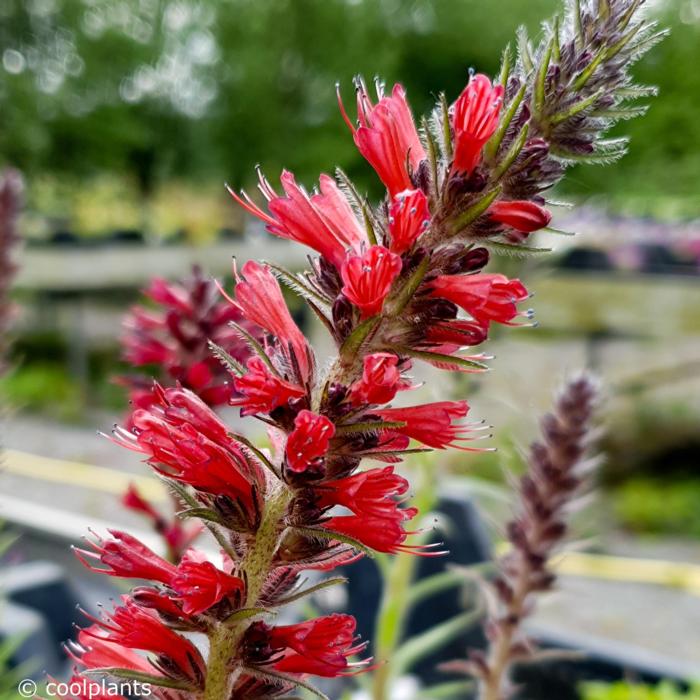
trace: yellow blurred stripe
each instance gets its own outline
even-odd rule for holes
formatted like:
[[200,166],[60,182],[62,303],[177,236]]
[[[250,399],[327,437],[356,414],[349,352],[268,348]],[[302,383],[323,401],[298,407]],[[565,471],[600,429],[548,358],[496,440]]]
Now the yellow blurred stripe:
[[[565,552],[555,557],[550,563],[557,574],[614,581],[655,585],[680,589],[691,594],[700,596],[700,565],[674,561],[625,557],[577,552]],[[496,545],[496,554],[501,555],[510,550],[510,544],[503,541]]]
[[65,484],[108,493],[120,496],[124,493],[130,483],[134,483],[142,495],[149,501],[164,501],[167,495],[164,486],[156,479],[108,468],[46,457],[9,449],[3,451],[0,470],[20,476],[50,482]]
[[[130,483],[134,483],[145,498],[154,501],[164,501],[167,495],[163,485],[155,479],[103,467],[40,456],[16,450],[4,450],[1,470],[24,477],[76,486],[121,496]],[[681,562],[623,557],[575,552],[569,552],[558,557],[552,563],[557,572],[564,575],[577,576],[623,582],[651,584],[681,589],[695,595],[700,595],[700,565]],[[502,542],[496,549],[501,554],[509,546]]]
[[696,595],[700,595],[700,565],[682,562],[580,553],[576,552],[563,555],[553,563],[557,572],[561,574],[635,583],[653,584],[681,589]]

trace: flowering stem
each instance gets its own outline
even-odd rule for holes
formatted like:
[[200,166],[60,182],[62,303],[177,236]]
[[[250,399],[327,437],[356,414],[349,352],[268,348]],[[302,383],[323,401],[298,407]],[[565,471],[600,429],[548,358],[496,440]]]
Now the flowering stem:
[[[252,608],[256,606],[262,588],[269,573],[272,561],[277,549],[280,535],[280,523],[289,503],[292,494],[288,489],[282,488],[272,495],[263,514],[260,527],[250,548],[241,562],[240,567],[241,573],[247,582],[245,608]],[[236,658],[236,650],[251,620],[238,618],[233,625],[224,622],[219,622],[210,636],[210,649],[205,683],[204,700],[222,700],[230,696],[230,690],[237,674],[236,669],[231,667],[231,661]]]
[[[514,624],[510,629],[504,631],[502,635],[492,644],[488,659],[489,674],[481,683],[479,693],[479,700],[505,700],[504,685],[510,664],[510,658],[511,646],[514,639],[514,633],[517,628]],[[508,613],[513,620],[520,620],[523,615],[523,608],[526,598],[530,592],[528,581],[530,574],[530,569],[523,556],[521,564],[519,580],[514,588],[514,596],[509,606]]]
[[[387,700],[393,673],[391,659],[401,639],[404,624],[408,616],[408,598],[418,562],[418,558],[413,554],[407,552],[396,555],[384,578],[384,587],[382,599],[375,626],[375,656],[379,664],[374,674],[372,696],[374,700]],[[422,513],[427,513],[434,507],[436,500],[434,473],[432,466],[426,459],[420,470],[421,477],[413,504]]]
[[506,528],[512,549],[498,561],[499,575],[492,581],[492,598],[494,605],[488,624],[489,644],[487,653],[472,652],[470,659],[472,666],[470,671],[480,679],[479,700],[505,700],[511,697],[513,690],[509,671],[516,661],[532,657],[535,647],[523,629],[523,619],[533,611],[535,596],[552,589],[556,580],[547,563],[561,545],[568,530],[567,518],[572,504],[588,485],[587,476],[595,461],[586,462],[586,453],[590,440],[590,423],[596,396],[596,386],[588,377],[582,376],[567,383],[557,400],[553,411],[541,420],[542,438],[531,445],[527,469],[519,485],[519,502],[514,519],[509,522]]

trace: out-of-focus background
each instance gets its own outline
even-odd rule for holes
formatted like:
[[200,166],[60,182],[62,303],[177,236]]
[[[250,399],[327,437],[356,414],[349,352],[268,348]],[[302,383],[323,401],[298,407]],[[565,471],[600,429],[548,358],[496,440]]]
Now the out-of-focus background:
[[[283,242],[273,241],[228,198],[222,184],[253,187],[256,163],[274,181],[285,166],[309,187],[337,163],[370,195],[380,192],[375,176],[356,151],[337,110],[334,86],[337,80],[351,102],[353,74],[403,82],[416,114],[428,110],[441,89],[453,100],[465,83],[469,67],[494,74],[503,48],[523,23],[536,35],[540,21],[558,9],[554,0],[4,0],[0,4],[0,164],[18,168],[25,178],[26,206],[20,223],[23,241],[16,287],[17,309],[11,372],[0,381],[3,401],[12,410],[4,426],[5,471],[0,477],[4,518],[26,527],[69,534],[89,520],[139,523],[116,502],[131,473],[145,474],[137,460],[94,435],[124,415],[127,398],[111,377],[126,370],[117,350],[122,316],[152,276],[183,277],[195,262],[220,279],[230,276],[230,258],[266,257],[295,267],[304,257]],[[484,377],[453,380],[438,374],[433,392],[471,398],[475,412],[495,426],[496,457],[445,456],[444,472],[467,476],[475,490],[487,492],[502,483],[501,466],[514,466],[559,378],[586,364],[599,372],[607,384],[604,446],[606,462],[596,509],[581,530],[599,554],[635,558],[629,567],[610,558],[592,562],[566,578],[561,593],[544,608],[541,620],[678,659],[700,673],[700,573],[685,563],[700,563],[700,74],[700,0],[654,0],[648,7],[673,34],[633,69],[639,82],[660,87],[645,117],[619,125],[617,132],[631,136],[630,155],[612,166],[573,168],[556,196],[576,206],[556,209],[555,227],[580,234],[574,238],[542,234],[536,244],[554,248],[552,255],[499,261],[501,268],[522,278],[533,291],[539,328],[505,329],[490,342],[492,372]],[[61,544],[39,538],[31,545],[58,561]],[[29,557],[30,545],[12,549],[13,558]],[[297,317],[316,333],[299,303]]]

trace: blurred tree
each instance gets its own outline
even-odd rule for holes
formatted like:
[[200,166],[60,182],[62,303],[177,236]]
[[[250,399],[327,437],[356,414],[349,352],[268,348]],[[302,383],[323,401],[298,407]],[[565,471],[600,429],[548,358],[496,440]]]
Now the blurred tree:
[[360,163],[337,114],[333,85],[339,79],[349,94],[354,73],[406,81],[418,108],[429,105],[437,74],[454,95],[464,83],[468,66],[494,69],[500,50],[520,21],[540,19],[554,4],[554,0],[534,0],[526,6],[516,0],[502,0],[512,10],[496,22],[480,0],[402,2],[394,0],[119,0],[107,3],[90,0],[5,0],[0,9],[0,46],[3,68],[0,74],[0,154],[28,172],[68,172],[86,176],[98,170],[117,170],[135,175],[143,191],[148,194],[156,178],[173,175],[227,174],[233,181],[250,178],[250,170],[264,152],[267,164],[278,167],[283,160],[309,177],[316,173],[328,150],[339,151],[340,161]]
[[[377,184],[357,154],[336,109],[333,84],[340,80],[346,99],[351,102],[353,73],[404,83],[417,113],[428,108],[441,87],[453,98],[465,83],[468,67],[494,73],[502,49],[522,22],[536,34],[539,22],[557,9],[557,0],[273,0],[1,0],[0,7],[0,160],[22,168],[30,178],[49,173],[84,180],[104,171],[128,176],[144,197],[150,197],[159,184],[174,177],[240,185],[254,178],[253,167],[259,160],[273,181],[285,164],[310,186],[329,159],[328,153],[371,191]],[[700,74],[687,68],[700,60],[700,0],[665,0],[654,3],[663,23],[672,25],[675,34],[636,69],[642,82],[660,85],[664,99],[654,101],[648,117],[620,127],[634,139],[630,157],[607,171],[581,169],[567,182],[570,193],[613,193],[644,211],[660,194],[681,214],[700,203],[696,187],[700,166],[694,145],[700,138],[696,115]]]
[[0,154],[29,173],[50,171],[88,176],[99,170],[122,171],[134,176],[143,194],[150,194],[157,176],[196,168],[203,151],[194,124],[214,97],[213,76],[207,73],[217,59],[215,42],[208,28],[214,19],[214,11],[204,4],[153,0],[120,0],[106,3],[89,0],[4,0],[0,8],[0,48],[4,70],[0,72]]

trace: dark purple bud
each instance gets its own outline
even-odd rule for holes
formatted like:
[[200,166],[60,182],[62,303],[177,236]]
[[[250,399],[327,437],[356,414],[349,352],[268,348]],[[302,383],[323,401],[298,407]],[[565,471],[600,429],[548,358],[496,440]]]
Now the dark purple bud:
[[342,295],[339,295],[333,305],[332,311],[333,325],[340,339],[343,340],[352,332],[354,324],[355,309],[349,300]]

